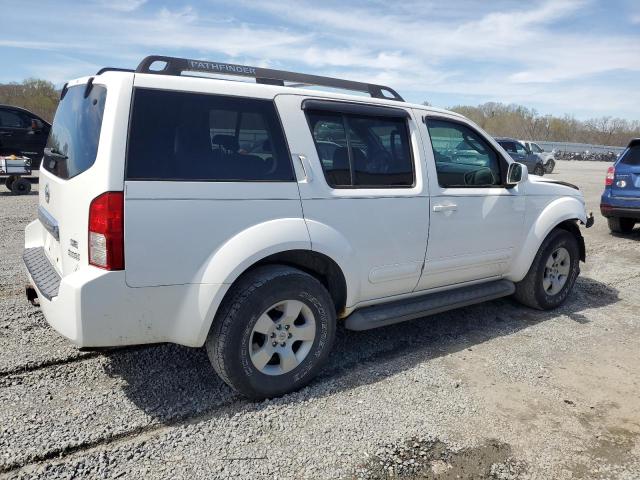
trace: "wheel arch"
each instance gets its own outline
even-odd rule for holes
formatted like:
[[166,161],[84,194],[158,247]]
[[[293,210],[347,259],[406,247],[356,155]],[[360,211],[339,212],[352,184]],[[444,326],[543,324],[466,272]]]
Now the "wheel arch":
[[523,279],[527,273],[533,261],[538,250],[549,233],[558,227],[573,234],[578,241],[580,251],[581,261],[585,261],[586,255],[584,241],[577,222],[586,223],[587,218],[584,206],[577,197],[562,197],[549,203],[537,217],[524,236],[524,241],[519,252],[513,261],[510,274],[506,278],[512,281],[517,282]]

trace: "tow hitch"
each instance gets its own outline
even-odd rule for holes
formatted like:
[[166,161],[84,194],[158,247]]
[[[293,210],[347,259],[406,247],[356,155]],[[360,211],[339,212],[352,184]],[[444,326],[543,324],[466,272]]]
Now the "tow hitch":
[[594,217],[593,212],[590,212],[585,225],[586,228],[590,228],[594,224],[595,220]]

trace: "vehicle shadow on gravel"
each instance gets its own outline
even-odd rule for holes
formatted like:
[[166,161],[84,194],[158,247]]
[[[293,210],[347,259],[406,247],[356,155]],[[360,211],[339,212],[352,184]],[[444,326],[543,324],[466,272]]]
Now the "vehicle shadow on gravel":
[[[311,385],[299,391],[268,402],[272,404],[290,404],[377,382],[411,368],[417,364],[469,348],[498,337],[509,335],[548,320],[564,316],[576,322],[575,328],[587,328],[588,318],[581,313],[588,309],[604,307],[618,301],[618,291],[602,283],[586,277],[579,277],[573,293],[562,307],[554,311],[537,311],[522,306],[511,299],[501,299],[379,329],[363,332],[354,332],[339,328],[334,348],[328,364]],[[200,416],[204,418],[265,408],[267,402],[249,402],[234,393],[215,374],[204,350],[165,344],[156,346],[104,353],[108,359],[105,368],[107,374],[125,380],[124,392],[129,400],[160,423],[170,424]]]

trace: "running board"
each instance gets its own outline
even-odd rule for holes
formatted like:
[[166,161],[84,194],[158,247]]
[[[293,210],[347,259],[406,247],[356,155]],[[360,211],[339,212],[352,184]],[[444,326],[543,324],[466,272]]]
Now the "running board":
[[345,320],[345,327],[350,330],[362,331],[402,322],[446,311],[511,295],[516,290],[513,282],[506,280],[499,280],[486,283],[462,287],[454,289],[427,294],[423,296],[363,308],[354,312]]

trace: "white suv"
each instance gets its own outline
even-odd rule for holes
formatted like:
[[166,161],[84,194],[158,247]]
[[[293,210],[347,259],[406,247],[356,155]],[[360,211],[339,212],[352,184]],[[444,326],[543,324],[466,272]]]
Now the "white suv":
[[[166,57],[147,57],[135,71],[104,69],[94,76],[71,81],[63,89],[41,168],[38,218],[26,227],[24,261],[29,274],[28,299],[38,301],[47,320],[56,330],[82,348],[166,342],[206,348],[215,370],[232,388],[252,398],[273,397],[299,388],[312,379],[330,353],[338,320],[348,329],[365,330],[509,295],[532,308],[551,309],[563,303],[573,286],[586,253],[578,223],[590,226],[581,192],[570,184],[530,177],[490,136],[464,117],[451,112],[407,103],[389,87],[288,72]],[[372,98],[299,88],[302,84],[368,92]],[[252,78],[253,83],[202,77],[203,73]]]

